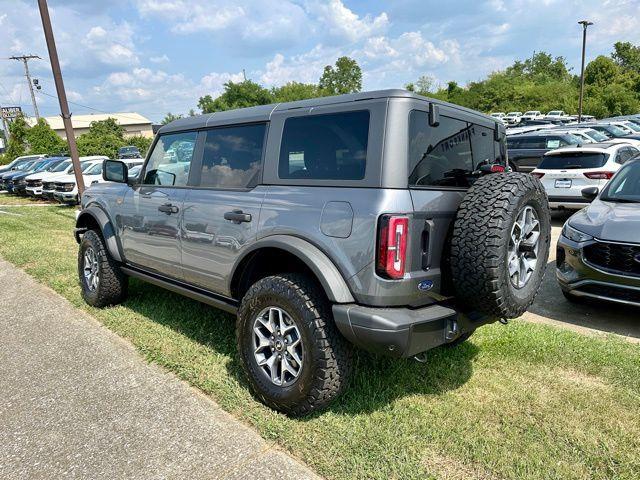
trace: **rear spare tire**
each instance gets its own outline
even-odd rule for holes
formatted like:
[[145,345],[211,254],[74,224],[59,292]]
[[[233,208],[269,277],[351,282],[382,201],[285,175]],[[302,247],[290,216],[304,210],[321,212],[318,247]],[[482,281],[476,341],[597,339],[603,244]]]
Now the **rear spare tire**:
[[501,318],[516,318],[523,314],[533,302],[542,282],[548,259],[551,233],[548,199],[543,186],[536,177],[521,173],[499,173],[480,177],[468,191],[460,206],[455,219],[451,244],[451,269],[456,295],[461,304],[489,315]]

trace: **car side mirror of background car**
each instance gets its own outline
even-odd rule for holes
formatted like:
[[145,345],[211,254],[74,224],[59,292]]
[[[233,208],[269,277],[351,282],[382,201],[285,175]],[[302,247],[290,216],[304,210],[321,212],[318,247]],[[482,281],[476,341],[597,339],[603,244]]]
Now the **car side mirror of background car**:
[[103,180],[120,183],[127,183],[128,179],[128,169],[125,163],[117,160],[105,160],[103,164]]
[[581,190],[582,197],[590,201],[592,201],[597,197],[599,192],[599,187],[595,187],[591,186],[593,187],[587,187]]

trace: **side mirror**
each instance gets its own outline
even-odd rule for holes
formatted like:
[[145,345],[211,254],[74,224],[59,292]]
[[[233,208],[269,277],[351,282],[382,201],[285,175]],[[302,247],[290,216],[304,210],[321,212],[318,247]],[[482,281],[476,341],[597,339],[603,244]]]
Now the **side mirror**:
[[121,183],[127,183],[128,179],[128,169],[125,163],[117,160],[105,160],[103,163],[103,173],[102,171],[103,179],[106,181]]
[[438,127],[440,122],[439,121],[439,107],[436,105],[430,102],[429,107],[429,116],[428,114],[429,125],[432,127]]
[[591,186],[593,187],[587,187],[581,190],[581,193],[582,197],[590,201],[592,201],[597,197],[599,193],[599,187],[595,187]]

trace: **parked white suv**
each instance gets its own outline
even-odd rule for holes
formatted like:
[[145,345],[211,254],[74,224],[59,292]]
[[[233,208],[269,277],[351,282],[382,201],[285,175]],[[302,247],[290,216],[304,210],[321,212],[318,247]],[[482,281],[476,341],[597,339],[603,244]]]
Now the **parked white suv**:
[[504,118],[503,120],[509,125],[515,125],[519,124],[522,118],[522,112],[509,112]]
[[623,164],[640,153],[640,150],[629,144],[621,143],[595,143],[582,146],[560,148],[546,153],[537,168],[531,173],[540,179],[549,197],[549,204],[552,209],[579,209],[591,203],[582,196],[582,189],[589,187],[596,187],[601,190],[607,182]]
[[[58,179],[74,175],[73,166],[71,160],[67,160],[69,161],[61,171],[51,175],[42,178],[42,185],[40,188],[40,193],[43,198],[50,199],[54,199],[54,195],[56,190],[55,183]],[[109,158],[105,156],[84,156],[79,158],[81,166],[81,171],[88,167],[87,163],[97,161],[102,162]],[[75,182],[75,177],[73,181]]]
[[526,111],[522,116],[522,120],[540,120],[544,118],[544,116],[541,111]]

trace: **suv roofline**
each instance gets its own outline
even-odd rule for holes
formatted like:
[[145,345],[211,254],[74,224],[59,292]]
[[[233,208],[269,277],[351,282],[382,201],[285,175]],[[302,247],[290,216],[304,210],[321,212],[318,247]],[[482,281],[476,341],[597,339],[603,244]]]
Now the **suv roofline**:
[[158,129],[158,135],[168,133],[205,128],[210,126],[211,121],[215,118],[224,121],[228,124],[255,122],[268,122],[274,112],[278,112],[303,108],[309,108],[359,102],[363,101],[396,98],[406,98],[448,107],[478,117],[483,118],[497,124],[496,118],[471,109],[440,100],[424,96],[402,89],[387,89],[316,98],[287,102],[256,106],[211,113],[178,119]]

